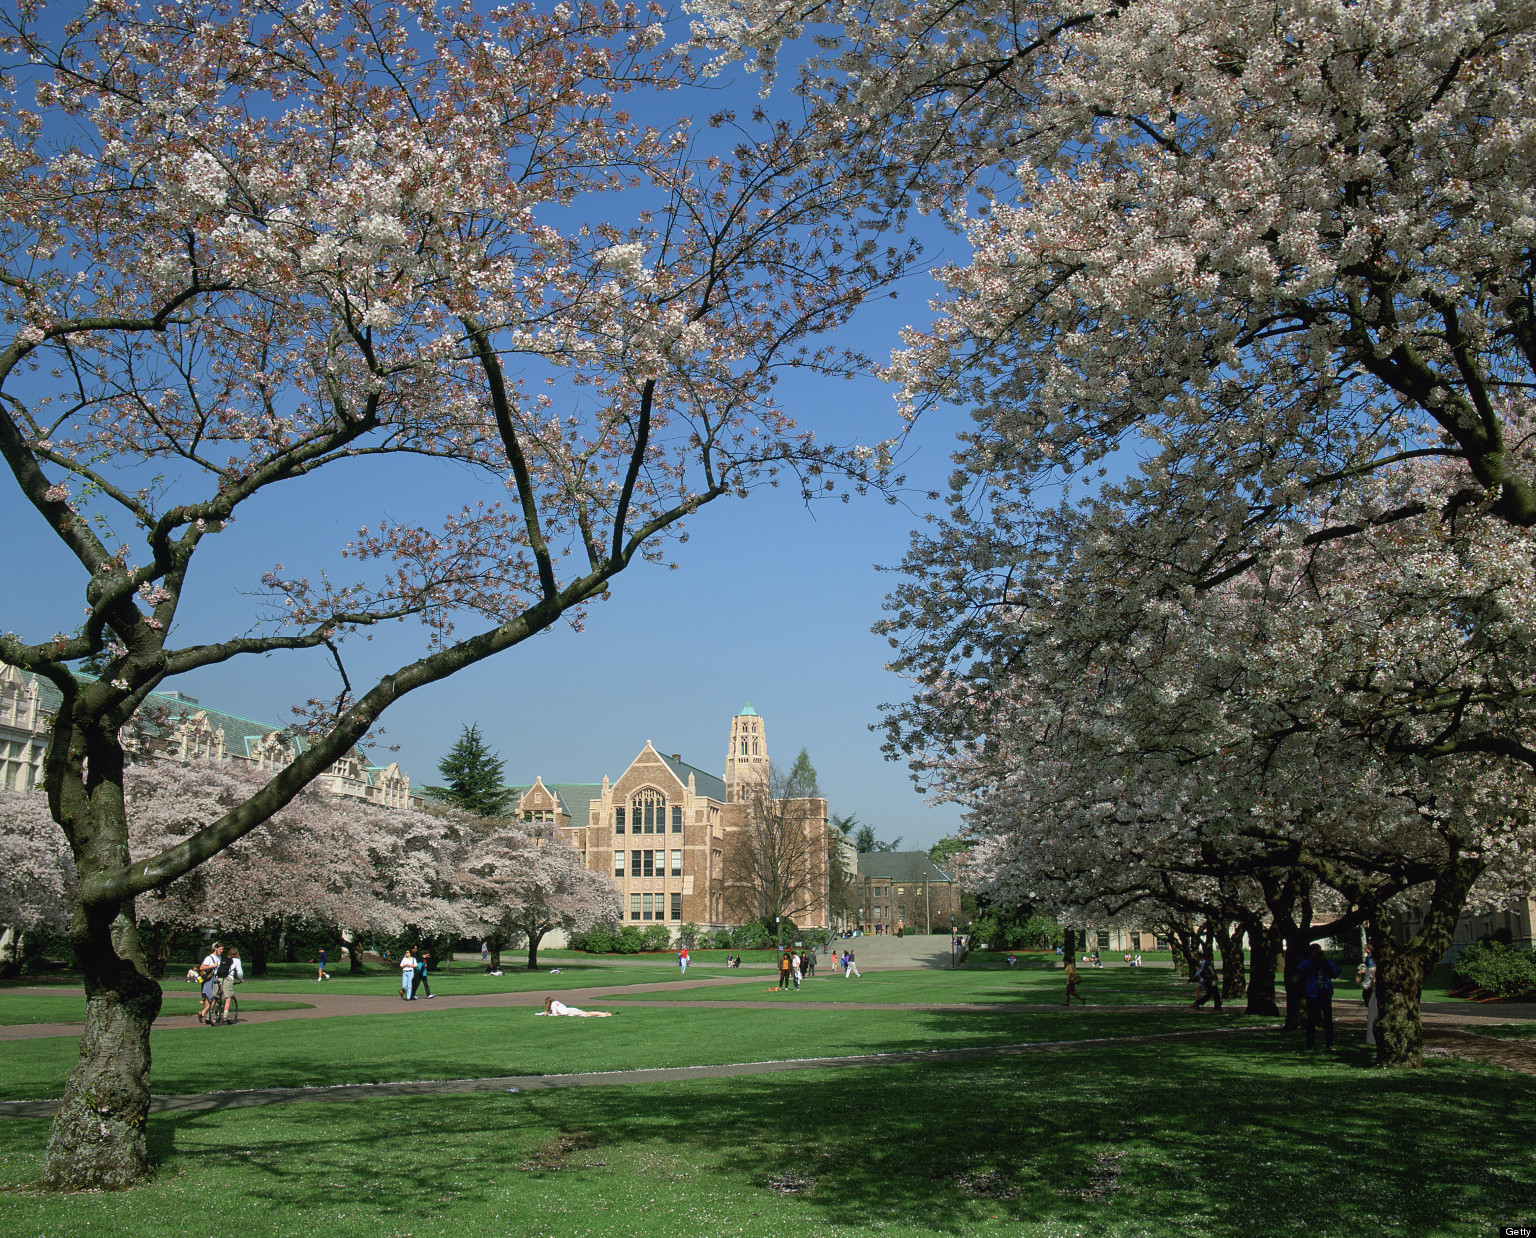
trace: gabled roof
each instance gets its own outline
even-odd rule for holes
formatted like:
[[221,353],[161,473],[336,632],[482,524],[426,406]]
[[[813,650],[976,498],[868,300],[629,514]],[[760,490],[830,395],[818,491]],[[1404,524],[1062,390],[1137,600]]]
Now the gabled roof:
[[954,879],[932,862],[925,852],[918,851],[860,853],[857,858],[857,870],[860,877],[879,878],[908,883],[935,882],[949,882]]
[[601,797],[601,783],[577,783],[575,784],[545,784],[546,789],[550,791],[561,804],[565,813],[577,825],[587,825],[591,801]]
[[[291,732],[284,725],[247,718],[204,705],[199,699],[178,690],[148,693],[144,704],[152,710],[163,712],[171,729],[201,713],[205,714],[210,730],[223,731],[226,750],[254,759],[262,738],[273,732],[284,732],[288,740],[303,750],[307,745],[303,736]],[[39,692],[39,708],[50,714],[56,714],[63,696],[50,681],[24,670],[23,675],[36,684]],[[370,784],[388,768],[372,763],[358,751],[361,773]],[[83,682],[93,681],[90,675],[76,675]],[[161,729],[152,724],[148,728],[153,732]]]
[[696,794],[725,803],[727,799],[726,785],[722,779],[690,765],[670,755],[657,753],[682,785],[686,786],[690,774],[694,777]]
[[[163,711],[173,726],[199,713],[206,713],[211,730],[224,730],[226,746],[234,751],[252,756],[260,739],[268,733],[286,730],[282,725],[245,718],[203,705],[197,698],[176,690],[150,692],[144,704]],[[29,672],[21,673],[38,686],[40,709],[55,715],[63,697],[49,680]],[[83,682],[93,682],[92,676],[76,675]]]

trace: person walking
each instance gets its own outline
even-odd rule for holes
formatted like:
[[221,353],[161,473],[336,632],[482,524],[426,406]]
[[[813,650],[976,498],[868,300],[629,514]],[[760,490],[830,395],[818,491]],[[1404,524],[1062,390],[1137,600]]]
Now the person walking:
[[1222,1005],[1217,973],[1212,955],[1206,954],[1201,960],[1196,976],[1197,983],[1200,987],[1200,993],[1193,1003],[1193,1008],[1201,1008],[1207,999],[1213,999],[1213,1009],[1220,1012]]
[[807,978],[814,978],[817,960],[817,952],[813,947],[806,956],[807,970],[806,968]]
[[1075,995],[1081,1004],[1088,1004],[1077,991],[1082,978],[1073,959],[1068,958],[1065,967],[1066,993],[1064,1005],[1070,1007],[1071,1000]]
[[1366,1020],[1365,1043],[1370,1046],[1375,1046],[1377,1042],[1374,1032],[1374,1027],[1378,1012],[1377,989],[1377,965],[1372,948],[1368,943],[1364,949],[1364,959],[1357,970],[1357,980],[1362,989],[1363,1003],[1366,1009]]
[[330,979],[327,969],[328,954],[326,950],[323,946],[318,952],[317,963],[317,982],[322,982]]
[[790,958],[791,974],[795,991],[799,991],[803,973],[800,956],[797,954],[791,953]]
[[432,1000],[433,996],[428,980],[428,974],[431,957],[430,952],[422,948],[416,951],[416,963],[414,981],[414,990],[424,991],[427,998]]
[[856,960],[856,955],[853,950],[849,950],[846,954],[846,960],[845,979],[861,975],[857,967]]
[[220,967],[216,993],[217,999],[222,1001],[222,1014],[224,1021],[228,1023],[230,1003],[233,997],[233,985],[243,982],[243,969],[238,948],[231,947]]
[[1341,968],[1326,957],[1321,945],[1313,943],[1309,955],[1297,968],[1297,977],[1304,982],[1306,1004],[1305,1043],[1308,1050],[1314,1049],[1317,1025],[1321,1022],[1324,1029],[1326,1048],[1331,1050],[1334,1045],[1334,1028],[1332,1007],[1333,981],[1339,976]]
[[218,972],[224,948],[222,943],[215,942],[201,963],[198,969],[202,1002],[198,1017],[199,1024],[210,1024],[212,1010],[216,995]]
[[680,969],[680,974],[686,977],[689,961],[689,950],[685,947],[681,947],[678,952],[678,958]]
[[402,953],[399,963],[401,978],[401,996],[403,1000],[414,1000],[413,994],[415,971],[415,961],[409,946]]

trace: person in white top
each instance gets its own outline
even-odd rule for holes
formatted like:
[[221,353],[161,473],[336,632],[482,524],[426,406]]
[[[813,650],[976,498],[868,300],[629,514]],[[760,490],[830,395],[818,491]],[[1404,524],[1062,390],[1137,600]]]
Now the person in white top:
[[217,988],[217,999],[223,1002],[223,1018],[228,1019],[230,1002],[232,998],[234,985],[243,982],[243,970],[240,959],[238,948],[231,947],[225,964],[221,965]]
[[574,1007],[568,1006],[552,997],[546,997],[544,1010],[535,1013],[539,1015],[577,1017],[612,1017],[612,1012],[594,1011],[587,1011]]
[[415,1000],[413,990],[415,971],[415,961],[411,951],[408,947],[403,953],[399,963],[401,974],[401,996],[403,1000]]

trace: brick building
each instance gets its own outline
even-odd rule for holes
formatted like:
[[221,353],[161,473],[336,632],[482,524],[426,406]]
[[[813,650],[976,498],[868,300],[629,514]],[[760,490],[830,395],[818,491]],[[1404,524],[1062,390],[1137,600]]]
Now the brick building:
[[[726,884],[727,852],[749,828],[754,792],[768,783],[769,759],[763,720],[748,703],[732,720],[723,778],[683,761],[681,755],[660,752],[649,741],[617,779],[578,783],[545,783],[541,777],[519,788],[515,810],[524,820],[550,822],[580,851],[588,869],[609,875],[622,894],[626,923],[692,923],[721,927],[733,922],[735,902]],[[828,924],[829,826],[825,799],[806,800],[794,821],[806,834],[805,854],[814,858],[802,884],[808,889],[785,914],[803,926]]]

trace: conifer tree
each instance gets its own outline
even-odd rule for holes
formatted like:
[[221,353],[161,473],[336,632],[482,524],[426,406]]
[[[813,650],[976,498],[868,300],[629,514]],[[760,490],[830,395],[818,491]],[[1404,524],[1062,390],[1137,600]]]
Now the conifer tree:
[[445,800],[475,815],[486,817],[501,815],[507,811],[514,792],[504,786],[503,761],[485,743],[476,723],[463,727],[458,741],[437,766],[446,786],[433,789]]

